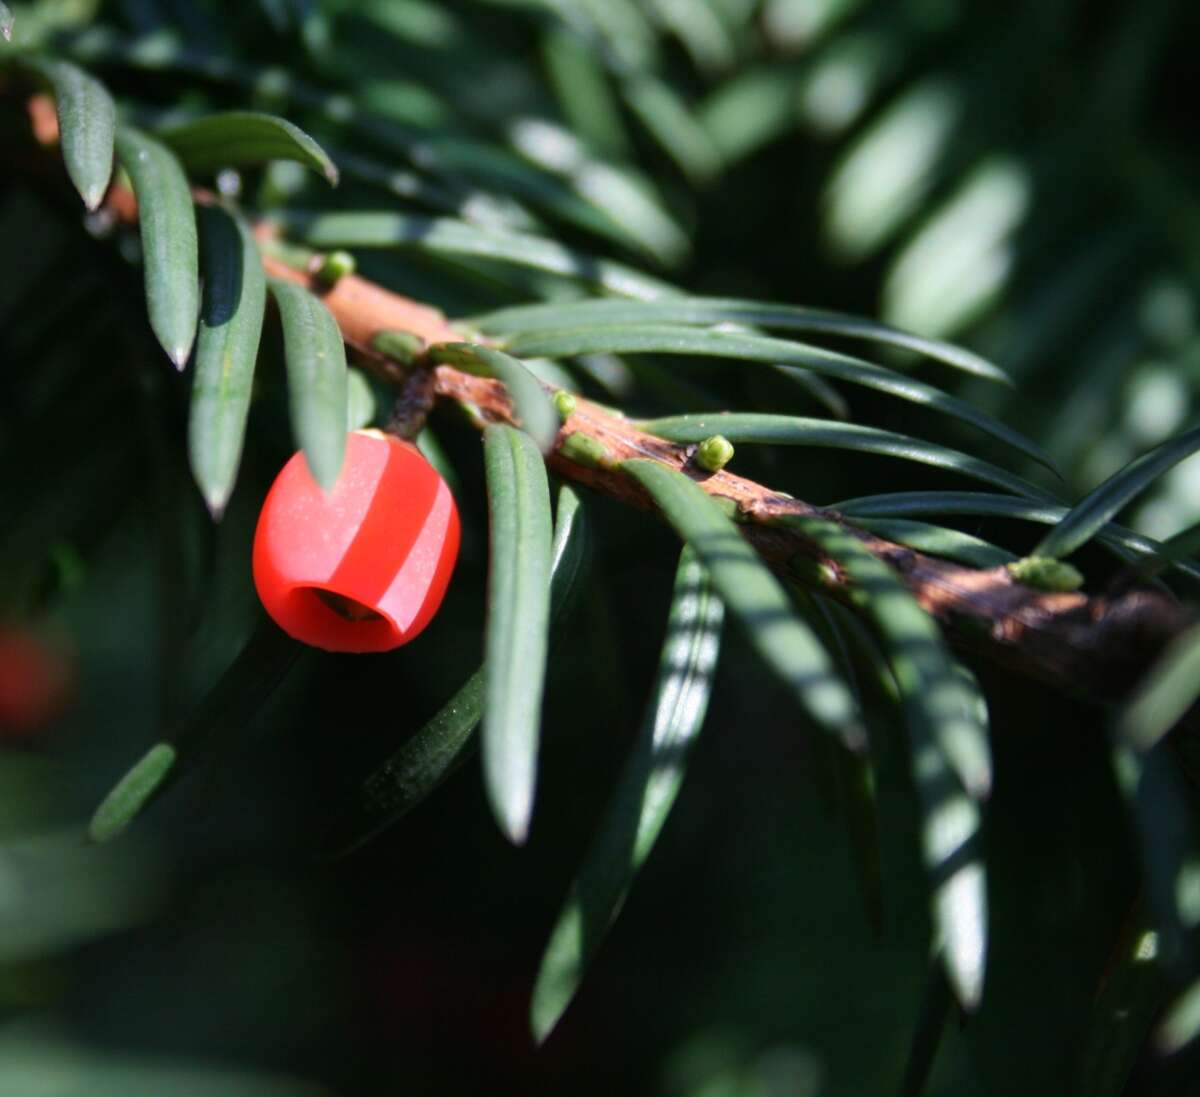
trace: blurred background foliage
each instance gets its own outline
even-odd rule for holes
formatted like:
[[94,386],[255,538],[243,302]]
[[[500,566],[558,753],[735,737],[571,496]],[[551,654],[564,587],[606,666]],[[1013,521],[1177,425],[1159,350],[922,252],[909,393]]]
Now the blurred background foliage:
[[[234,740],[117,844],[84,846],[85,819],[132,758],[189,714],[250,635],[257,613],[248,554],[258,504],[291,449],[279,336],[268,324],[240,483],[221,524],[213,526],[186,469],[187,378],[174,375],[147,330],[134,242],[35,173],[19,97],[5,98],[0,193],[0,607],[3,617],[0,717],[0,1094],[647,1093],[675,1097],[897,1093],[926,988],[929,929],[906,752],[883,735],[874,760],[882,845],[882,935],[873,932],[825,760],[783,691],[730,634],[707,721],[676,809],[574,1007],[537,1053],[527,1026],[529,992],[552,920],[640,719],[669,602],[675,541],[656,523],[589,496],[594,559],[549,673],[540,801],[529,847],[513,850],[493,826],[472,765],[405,821],[347,859],[325,859],[355,780],[437,710],[478,663],[487,551],[483,476],[476,431],[443,409],[431,425],[460,502],[465,535],[457,578],[436,624],[412,647],[369,659],[308,652]],[[269,108],[306,127],[343,169],[338,190],[286,163],[222,180],[259,209],[393,209],[539,235],[637,267],[692,291],[837,308],[962,342],[1012,371],[1014,389],[928,372],[1045,446],[1076,497],[1191,422],[1199,371],[1200,179],[1188,96],[1200,11],[1184,2],[894,0],[259,0],[44,0],[14,5],[17,39],[52,46],[103,77],[129,119],[151,125],[220,107]],[[982,665],[992,716],[996,785],[986,827],[991,935],[985,1003],[967,1024],[948,1023],[928,1093],[1194,1093],[1200,1059],[1143,1054],[1126,1089],[1081,1084],[1097,988],[1138,893],[1140,873],[1097,709]],[[643,415],[746,406],[826,414],[811,392],[787,377],[699,368],[681,376],[651,361],[596,355],[546,376]],[[459,316],[510,303],[577,296],[581,279],[421,245],[358,253],[361,272]],[[822,505],[862,494],[962,486],[950,475],[859,455],[744,447],[736,469]],[[1166,475],[1127,518],[1138,531],[1162,538],[1200,519],[1200,459]],[[850,418],[964,444],[957,427],[855,391]],[[1040,530],[974,518],[967,530],[1027,552]],[[1089,576],[1110,567],[1088,549],[1078,561]]]

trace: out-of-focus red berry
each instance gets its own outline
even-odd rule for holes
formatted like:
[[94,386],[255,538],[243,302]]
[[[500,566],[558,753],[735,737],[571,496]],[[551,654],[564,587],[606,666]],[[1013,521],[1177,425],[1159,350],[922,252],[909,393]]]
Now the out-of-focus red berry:
[[442,601],[457,557],[461,531],[456,506],[446,483],[413,445],[377,431],[357,431],[349,434],[343,469],[333,490],[326,494],[311,477],[302,453],[294,454],[280,473],[264,501],[255,536],[253,566],[256,589],[266,610],[285,632],[302,642],[331,651],[366,652],[390,650],[413,639],[424,629]]
[[64,652],[52,646],[32,632],[17,625],[0,625],[0,739],[14,740],[31,737],[51,723],[65,708],[72,692],[73,670],[71,661]]

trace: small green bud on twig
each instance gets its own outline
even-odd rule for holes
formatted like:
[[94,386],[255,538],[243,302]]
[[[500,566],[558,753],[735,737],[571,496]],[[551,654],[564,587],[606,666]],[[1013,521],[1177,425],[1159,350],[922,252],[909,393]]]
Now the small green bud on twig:
[[356,269],[356,260],[352,254],[343,250],[336,250],[320,257],[313,273],[318,280],[327,286],[332,287],[343,277],[355,273]]
[[568,435],[561,443],[559,451],[563,456],[577,464],[592,468],[608,469],[612,467],[614,462],[607,448],[598,440],[582,432],[576,431]]
[[707,472],[716,472],[725,467],[734,455],[734,446],[723,436],[718,434],[707,438],[698,445],[694,455],[695,464]]
[[424,354],[426,347],[424,341],[417,335],[404,331],[380,331],[372,337],[371,348],[378,353],[403,365],[413,365]]
[[1042,590],[1056,592],[1067,592],[1076,590],[1083,585],[1084,578],[1081,572],[1072,565],[1051,557],[1029,556],[1005,566],[1015,581]]
[[553,395],[552,402],[560,418],[564,421],[570,417],[576,410],[577,402],[573,394],[564,389],[559,389]]

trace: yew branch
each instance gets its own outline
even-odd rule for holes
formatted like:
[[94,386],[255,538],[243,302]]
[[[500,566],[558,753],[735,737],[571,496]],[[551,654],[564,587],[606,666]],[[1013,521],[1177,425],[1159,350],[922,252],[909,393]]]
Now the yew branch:
[[[798,533],[773,524],[787,514],[824,514],[853,532],[872,553],[896,569],[922,606],[941,623],[955,644],[1065,690],[1109,697],[1125,691],[1171,638],[1184,628],[1191,617],[1181,605],[1155,590],[1134,590],[1110,596],[1043,592],[1014,581],[1005,568],[976,570],[931,557],[867,533],[840,516],[726,471],[704,474],[691,460],[695,447],[673,444],[643,432],[619,416],[584,399],[577,399],[575,410],[562,427],[548,461],[557,474],[639,507],[651,504],[619,470],[576,463],[561,452],[564,439],[577,431],[603,444],[614,464],[631,457],[649,457],[686,472],[710,494],[735,502],[744,534],[775,569],[795,578],[794,559],[799,555],[825,567],[805,569],[826,577],[821,590],[844,601],[849,595],[848,581],[816,545]],[[465,338],[437,311],[351,275],[327,291],[309,275],[268,259],[270,273],[300,281],[321,295],[339,322],[347,341],[386,377],[390,367],[371,351],[371,339],[381,330],[407,330],[431,345]],[[513,421],[512,406],[502,384],[442,365],[435,367],[436,395],[474,408],[481,421]]]
[[[773,568],[794,578],[797,557],[823,566],[803,569],[823,593],[848,601],[849,581],[815,544],[795,530],[778,527],[775,520],[790,514],[820,514],[846,527],[873,554],[894,568],[923,607],[940,622],[953,644],[1072,693],[1101,697],[1119,696],[1148,667],[1167,642],[1191,622],[1186,608],[1156,589],[1141,589],[1112,594],[1048,593],[1016,582],[1005,569],[971,569],[931,557],[872,535],[842,517],[726,471],[706,474],[690,460],[695,447],[673,444],[643,432],[619,416],[585,399],[577,399],[575,410],[562,427],[547,460],[557,474],[624,502],[648,508],[649,502],[620,470],[576,463],[561,451],[568,435],[581,433],[603,444],[614,465],[630,457],[652,458],[688,473],[709,494],[735,502],[744,535]],[[269,275],[301,283],[321,297],[337,321],[347,344],[358,351],[365,366],[389,382],[400,383],[405,372],[371,348],[379,332],[407,331],[429,345],[465,339],[438,309],[402,296],[355,275],[345,275],[331,287],[267,251],[262,256]],[[433,368],[435,396],[473,408],[477,422],[514,421],[512,405],[502,385],[443,364]],[[114,183],[104,206],[117,221],[136,226],[136,201],[130,190]],[[57,136],[52,112],[35,96],[29,107],[38,141],[47,144]]]

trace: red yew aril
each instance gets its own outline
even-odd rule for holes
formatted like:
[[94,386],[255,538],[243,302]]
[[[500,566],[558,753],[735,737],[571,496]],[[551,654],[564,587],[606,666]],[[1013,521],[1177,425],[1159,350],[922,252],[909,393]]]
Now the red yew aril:
[[296,453],[282,469],[264,501],[255,535],[253,567],[256,588],[266,611],[284,631],[301,642],[331,651],[370,652],[391,650],[413,639],[425,628],[443,599],[457,556],[461,531],[456,506],[446,482],[412,444],[377,431],[357,431],[349,434],[343,468],[333,489],[327,493],[313,480],[302,453]]
[[68,652],[59,645],[54,645],[21,625],[0,623],[0,740],[17,740],[32,737],[52,723],[67,707],[74,689],[74,666]]

